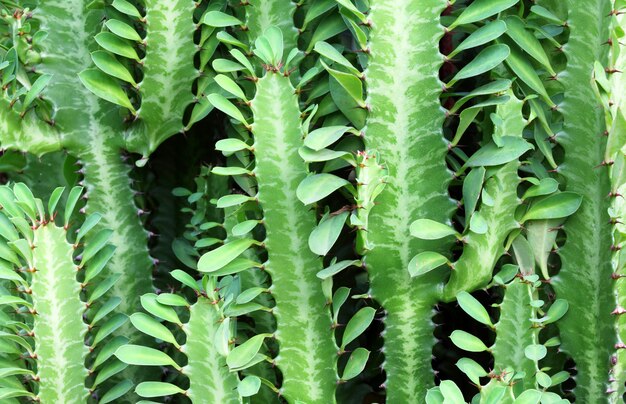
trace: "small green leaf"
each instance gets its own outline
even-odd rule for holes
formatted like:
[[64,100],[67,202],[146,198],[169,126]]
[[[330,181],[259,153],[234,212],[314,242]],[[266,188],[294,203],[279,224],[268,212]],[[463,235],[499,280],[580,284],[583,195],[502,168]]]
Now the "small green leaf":
[[351,130],[351,128],[346,126],[326,126],[310,132],[304,140],[304,145],[309,148],[318,151],[327,147],[334,143],[341,138],[343,134]]
[[127,95],[119,85],[117,81],[108,75],[97,69],[88,69],[79,73],[79,77],[81,81],[86,88],[97,96],[105,100],[129,109],[133,115],[136,115],[136,111]]
[[[132,381],[128,380],[124,380],[119,383],[113,387],[108,390],[99,400],[99,404],[105,404],[113,402],[127,393],[134,385]],[[121,0],[114,0],[117,2]]]
[[216,142],[215,146],[216,150],[218,150],[224,153],[231,153],[239,151],[244,150],[250,149],[250,146],[243,141],[238,139],[231,138],[227,139],[223,139]]
[[141,15],[135,6],[125,0],[114,0],[112,4],[113,7],[122,13],[128,15],[132,17],[141,18]]
[[531,186],[524,194],[523,199],[551,194],[558,190],[559,184],[555,179],[551,178],[544,178],[539,181],[539,183]]
[[573,192],[561,192],[561,193],[550,195],[532,204],[531,206],[524,216],[522,222],[529,220],[554,219],[564,218],[569,216],[576,212],[582,203],[582,198],[580,195]]
[[450,336],[450,338],[454,344],[459,348],[469,352],[482,352],[488,350],[487,346],[478,338],[473,335],[461,330],[455,330]]
[[471,232],[478,234],[486,234],[488,230],[488,224],[481,211],[479,211],[474,213],[470,219],[470,225],[469,227]]
[[189,307],[190,305],[184,297],[176,294],[170,293],[161,293],[156,297],[157,302],[163,305],[169,306],[184,307]]
[[231,78],[223,74],[219,74],[214,77],[215,82],[223,89],[229,93],[242,100],[248,103],[248,100],[245,95],[243,91]]
[[527,85],[544,99],[551,108],[555,105],[551,100],[541,80],[533,67],[526,57],[521,54],[518,50],[514,49],[506,60],[506,63],[515,74]]
[[457,294],[457,300],[460,306],[466,313],[477,321],[483,324],[493,327],[493,324],[487,311],[481,303],[470,294],[464,291],[462,291]]
[[558,299],[553,302],[545,316],[541,320],[544,325],[547,324],[553,323],[557,321],[563,317],[567,312],[569,308],[569,304],[567,300],[563,299]]
[[477,76],[493,69],[502,63],[510,54],[510,49],[507,45],[501,44],[495,44],[484,49],[471,61],[460,70],[446,86],[447,87],[453,86],[457,81]]
[[342,339],[341,348],[344,349],[347,345],[358,337],[369,327],[373,320],[377,309],[370,307],[363,307],[347,322]]
[[548,21],[553,23],[557,25],[564,25],[565,23],[551,12],[542,6],[534,5],[530,8],[531,13],[535,14],[543,18]]
[[523,20],[516,16],[508,16],[506,19],[507,35],[523,50],[545,67],[552,76],[556,75],[555,71],[552,68],[550,61],[541,44],[534,34],[527,29]]
[[410,224],[410,234],[414,237],[425,240],[435,240],[447,237],[452,235],[458,237],[460,236],[454,229],[447,225],[428,219],[419,219]]
[[102,325],[96,334],[91,344],[90,348],[92,349],[96,347],[99,343],[118,329],[127,322],[128,316],[122,313],[118,313],[111,317],[104,323]]
[[128,338],[121,336],[116,336],[107,343],[98,353],[94,362],[91,366],[90,370],[93,371],[95,370],[109,359],[116,352],[118,348],[128,343],[129,342]]
[[445,264],[449,263],[448,259],[444,256],[436,252],[427,251],[419,254],[414,257],[409,264],[409,273],[411,277],[419,276],[427,273],[435,269],[440,267]]
[[471,170],[464,179],[462,188],[463,196],[463,201],[465,208],[465,215],[466,221],[468,224],[476,208],[482,188],[486,171],[484,167],[480,166]]
[[440,384],[439,388],[444,398],[444,403],[449,403],[460,404],[465,403],[461,390],[458,387],[453,381],[447,380],[443,380]]
[[227,364],[231,370],[237,369],[241,369],[255,359],[261,348],[265,338],[268,337],[268,334],[260,334],[252,337],[242,344],[234,348],[228,355],[226,359]]
[[341,380],[346,381],[351,379],[359,375],[365,368],[367,361],[371,352],[366,349],[361,347],[357,347],[351,354],[347,362],[342,375]]
[[261,384],[261,379],[256,376],[246,376],[245,378],[239,381],[237,388],[240,396],[245,397],[249,397],[257,394],[260,388]]
[[317,273],[316,276],[321,279],[324,280],[331,277],[335,275],[341,271],[351,266],[361,266],[361,260],[344,260],[333,264]]
[[140,301],[142,306],[146,311],[154,316],[173,323],[180,325],[182,324],[176,312],[172,307],[168,306],[158,303],[157,299],[157,295],[153,293],[146,293],[140,297]]
[[121,303],[122,299],[118,297],[112,297],[100,307],[90,322],[90,324],[92,327],[98,323],[101,320],[108,314],[114,310]]
[[202,272],[214,272],[224,267],[238,257],[249,248],[257,242],[255,240],[247,239],[240,239],[238,240],[234,240],[216,249],[206,253],[201,257],[198,263],[198,270]]
[[203,16],[202,21],[204,24],[215,27],[226,27],[240,25],[244,24],[237,18],[225,13],[218,11],[209,11]]
[[122,346],[115,352],[115,356],[123,362],[131,365],[142,366],[172,366],[180,371],[181,367],[171,358],[167,354],[156,349],[137,345],[128,344]]
[[145,334],[166,342],[173,344],[176,348],[180,347],[174,336],[169,329],[150,316],[144,313],[135,313],[130,316],[131,322],[135,328]]
[[85,278],[85,282],[88,282],[95,278],[104,268],[110,260],[116,251],[116,247],[112,245],[106,245],[94,256],[86,266]]
[[238,237],[245,235],[252,231],[259,223],[259,221],[257,220],[246,220],[246,221],[239,223],[233,227],[231,231],[233,236]]
[[517,4],[519,0],[475,0],[467,6],[455,21],[450,25],[449,29],[451,30],[458,26],[472,23],[483,20],[489,17],[499,13]]
[[110,31],[114,34],[122,38],[138,42],[142,41],[141,37],[136,31],[133,27],[121,21],[114,19],[109,19],[105,24]]
[[236,303],[239,304],[243,304],[251,302],[253,300],[257,297],[262,293],[266,291],[268,289],[261,287],[252,287],[254,288],[247,289],[239,294],[236,299]]
[[324,41],[337,35],[345,31],[346,27],[344,20],[340,14],[332,13],[320,21],[313,33],[305,50],[307,54],[311,52],[316,44],[321,41]]
[[35,98],[39,96],[51,80],[52,76],[48,74],[44,74],[39,76],[26,94],[22,106],[22,112],[25,112],[27,109],[35,99]]
[[560,220],[539,220],[531,221],[525,224],[528,242],[535,258],[535,262],[539,265],[541,272],[545,279],[549,279],[550,277],[548,269],[548,258],[556,242],[556,238],[558,234],[558,225],[560,224]]
[[552,381],[550,377],[550,376],[543,372],[537,372],[536,377],[537,382],[540,386],[544,388],[548,388],[552,385]]
[[358,69],[355,68],[335,47],[325,42],[321,41],[315,44],[314,49],[315,51],[324,57],[329,59],[336,63],[341,65],[348,69],[350,73],[354,74],[356,76],[360,76],[361,74]]
[[81,263],[81,267],[90,260],[100,251],[106,246],[113,235],[113,231],[109,229],[102,229],[97,233],[89,238],[85,245],[82,255]]
[[470,157],[466,164],[468,167],[487,166],[495,166],[505,164],[518,158],[528,151],[533,149],[533,146],[522,138],[516,137],[506,136],[502,138],[501,137],[502,147],[498,147],[495,143],[491,142],[482,147]]
[[255,199],[246,195],[240,194],[233,194],[231,195],[226,195],[218,199],[217,204],[217,208],[221,209],[240,205]]
[[323,173],[309,176],[300,183],[296,191],[297,198],[306,205],[314,203],[324,198],[340,188],[341,188],[350,183],[344,179],[331,174]]
[[108,32],[104,32],[97,34],[94,38],[99,45],[106,50],[112,53],[132,60],[139,61],[140,59],[136,51],[133,47],[127,40],[123,39],[112,33]]
[[199,287],[197,283],[193,277],[187,273],[179,269],[177,269],[170,272],[170,275],[178,281],[194,290],[199,291]]
[[546,356],[547,352],[547,348],[543,345],[539,344],[533,344],[525,347],[524,352],[525,356],[529,359],[534,361],[538,361],[542,359]]
[[55,215],[56,208],[60,199],[63,194],[65,190],[65,187],[58,187],[56,188],[55,188],[53,192],[52,192],[48,202],[48,213],[51,217]]
[[330,216],[328,213],[323,217],[318,225],[311,233],[308,240],[309,247],[313,253],[324,256],[328,253],[337,240],[342,230],[348,216],[350,212],[343,212],[339,214]]
[[96,301],[106,293],[107,293],[112,286],[118,281],[121,276],[122,275],[118,273],[116,274],[109,275],[109,277],[98,283],[92,292],[88,299],[87,304],[91,304]]
[[64,217],[65,222],[64,223],[66,228],[68,225],[71,217],[78,201],[83,191],[83,187],[73,187],[70,191],[66,203]]
[[474,384],[479,385],[480,383],[480,378],[489,375],[482,366],[475,361],[469,358],[462,358],[457,361],[456,365]]
[[143,382],[136,386],[135,392],[141,397],[147,398],[167,396],[186,392],[184,390],[177,386],[173,384],[164,382]]
[[105,73],[109,75],[131,84],[136,87],[137,84],[132,75],[124,65],[118,61],[116,57],[105,51],[100,50],[92,53],[91,58],[96,66]]
[[239,109],[231,102],[222,95],[217,93],[212,93],[207,96],[208,101],[216,108],[231,117],[243,124],[247,127],[249,127],[248,123]]
[[251,172],[245,168],[241,167],[223,167],[217,166],[212,169],[211,172],[212,173],[216,175],[225,176],[251,175]]
[[76,239],[76,243],[80,242],[81,239],[94,227],[99,223],[102,217],[99,213],[92,213],[86,218],[83,224],[77,234]]
[[219,73],[230,73],[240,71],[245,69],[243,65],[228,59],[223,59],[219,58],[212,61],[212,66],[215,71]]
[[459,44],[448,56],[449,59],[453,58],[457,54],[465,50],[474,48],[490,42],[496,39],[506,32],[507,26],[505,22],[501,20],[496,20],[481,27],[475,31]]
[[320,62],[333,78],[334,77],[341,86],[349,95],[361,108],[365,108],[366,105],[363,99],[363,84],[361,80],[353,74],[349,73],[342,72],[331,68],[322,61]]

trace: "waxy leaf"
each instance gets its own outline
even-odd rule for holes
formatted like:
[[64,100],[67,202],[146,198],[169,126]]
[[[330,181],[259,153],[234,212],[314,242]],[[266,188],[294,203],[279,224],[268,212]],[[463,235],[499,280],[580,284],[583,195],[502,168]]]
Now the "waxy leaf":
[[127,393],[133,386],[133,382],[129,380],[124,380],[119,383],[110,389],[100,398],[99,403],[102,404],[113,402]]
[[310,132],[304,140],[304,145],[309,148],[318,151],[327,147],[334,143],[341,138],[343,134],[351,130],[351,128],[346,126],[326,126]]
[[470,219],[470,225],[469,227],[471,232],[478,234],[486,234],[488,230],[488,224],[481,211],[478,211],[473,214]]
[[462,358],[457,361],[456,365],[474,384],[479,385],[480,383],[479,379],[488,375],[482,366],[475,361],[469,358]]
[[176,348],[180,347],[170,330],[165,326],[157,321],[152,317],[144,313],[135,313],[130,316],[130,320],[134,327],[145,334],[166,342],[173,344]]
[[462,51],[480,46],[490,42],[498,38],[507,30],[507,26],[505,22],[501,20],[496,20],[491,22],[476,30],[459,44],[448,56],[450,59]]
[[234,240],[216,249],[206,253],[201,257],[198,263],[198,270],[202,272],[214,272],[224,267],[238,257],[249,248],[257,242],[255,240],[247,239],[237,239],[239,240]]
[[229,93],[242,100],[246,102],[248,101],[243,91],[231,78],[223,74],[219,74],[214,77],[215,82],[223,89]]
[[311,233],[308,240],[309,247],[313,253],[324,256],[328,253],[337,240],[340,234],[344,224],[350,212],[343,212],[339,214],[330,216],[328,214],[323,217],[318,225]]
[[231,26],[242,25],[242,22],[237,18],[225,13],[218,11],[209,11],[204,15],[202,19],[202,23],[214,27],[227,27]]
[[427,273],[449,262],[447,258],[439,253],[427,251],[419,254],[414,257],[409,264],[409,273],[411,277],[419,276]]
[[135,392],[141,397],[146,397],[146,398],[167,396],[175,394],[184,393],[184,390],[177,386],[173,384],[164,382],[143,382],[136,386]]
[[173,323],[180,325],[182,324],[176,312],[172,307],[168,306],[158,303],[157,299],[157,295],[153,293],[148,293],[140,296],[140,301],[142,306],[146,311],[154,316]]
[[242,369],[253,360],[260,350],[265,339],[270,334],[260,334],[254,336],[232,350],[228,355],[226,359],[227,364],[231,370]]
[[156,297],[157,302],[163,305],[170,306],[185,307],[189,307],[190,305],[184,297],[176,294],[170,293],[161,293]]
[[450,87],[460,80],[477,76],[493,69],[502,63],[510,54],[510,50],[508,46],[503,44],[495,44],[484,49],[470,62],[461,69],[445,87]]
[[317,273],[316,276],[322,280],[327,279],[335,275],[341,271],[351,266],[361,266],[362,264],[360,260],[344,260],[333,264]]
[[527,85],[538,94],[552,107],[554,106],[554,102],[552,102],[542,82],[531,63],[517,50],[513,49],[510,55],[506,60],[506,63],[517,76]]
[[376,309],[369,307],[364,307],[357,312],[349,321],[345,328],[341,344],[341,348],[344,349],[351,342],[361,335],[369,326],[372,322],[376,313]]
[[465,217],[466,223],[469,223],[470,219],[476,208],[481,192],[486,171],[484,167],[480,166],[471,170],[464,179],[462,189],[463,199],[463,203],[465,207]]
[[177,269],[170,272],[170,275],[178,281],[194,290],[199,291],[199,287],[197,283],[193,277],[187,273],[179,269]]
[[363,99],[363,84],[361,80],[357,77],[351,73],[347,73],[336,70],[329,67],[322,61],[320,62],[324,67],[337,81],[341,86],[354,101],[362,108],[366,107],[365,103]]
[[243,141],[238,139],[230,138],[228,139],[223,139],[216,142],[215,146],[216,150],[218,150],[224,153],[231,153],[251,148]]
[[541,272],[545,279],[550,279],[548,268],[548,259],[553,247],[555,244],[558,233],[558,227],[560,223],[560,220],[537,220],[526,223],[525,225],[527,232],[527,239],[534,256],[535,262],[539,265]]
[[115,353],[115,356],[123,362],[131,365],[144,366],[172,366],[178,370],[182,369],[167,354],[156,349],[137,345],[128,344],[120,347]]
[[507,163],[517,159],[528,151],[534,149],[533,145],[527,142],[523,138],[507,136],[501,138],[502,146],[498,147],[495,143],[489,143],[482,147],[475,153],[470,158],[467,162],[466,165],[470,167],[485,166],[495,166]]
[[126,94],[115,79],[97,69],[88,69],[79,73],[79,77],[81,81],[86,88],[97,96],[105,100],[129,109],[133,115],[136,115],[136,111],[127,95]]
[[350,73],[354,74],[356,76],[360,76],[361,74],[358,69],[357,69],[334,47],[326,42],[320,41],[315,44],[314,50],[321,55],[344,67],[348,69]]
[[573,192],[562,192],[548,196],[532,204],[531,206],[524,216],[522,222],[529,220],[554,219],[564,218],[569,216],[576,212],[582,203],[582,198],[580,195]]
[[460,330],[455,330],[450,336],[450,338],[454,344],[461,349],[470,352],[482,352],[488,349],[486,345],[477,337],[464,331]]
[[412,236],[425,240],[436,240],[453,235],[458,237],[460,236],[454,229],[447,225],[442,223],[428,219],[419,219],[410,224],[410,232]]
[[257,394],[260,388],[261,384],[261,379],[256,376],[247,376],[238,383],[237,390],[242,397],[249,397]]
[[465,291],[462,291],[457,294],[457,300],[460,306],[466,313],[477,321],[483,324],[493,327],[493,324],[487,311],[481,303],[476,299],[472,295]]
[[526,199],[532,197],[541,196],[551,194],[558,190],[559,184],[555,179],[551,178],[544,178],[539,181],[539,183],[531,186],[524,194],[522,199]]
[[491,16],[499,13],[513,6],[519,2],[519,0],[475,0],[467,6],[455,21],[449,27],[450,30],[458,26],[472,23],[483,20]]
[[538,361],[542,359],[546,356],[547,352],[547,350],[545,346],[540,344],[533,344],[525,347],[524,352],[525,356],[529,359],[534,361]]
[[351,354],[347,362],[342,375],[341,380],[346,381],[351,379],[359,375],[365,368],[367,361],[371,352],[366,349],[361,347],[357,347]]
[[448,380],[441,381],[440,387],[440,391],[444,398],[444,403],[451,403],[460,404],[465,402],[461,391],[456,384],[452,381]]
[[123,39],[112,33],[108,32],[104,32],[97,34],[94,38],[99,45],[106,50],[120,56],[137,61],[140,61],[139,57],[136,51],[133,47],[127,40]]
[[255,199],[246,195],[240,194],[233,194],[231,195],[226,195],[218,199],[216,207],[221,209],[240,205]]
[[137,84],[132,75],[124,65],[117,60],[117,58],[108,52],[99,50],[92,53],[91,58],[96,66],[105,73],[109,75],[129,83],[136,87]]
[[36,79],[32,86],[26,94],[22,106],[22,112],[25,112],[34,100],[41,94],[52,78],[52,75],[47,74],[43,74]]
[[246,120],[240,110],[231,102],[222,95],[217,93],[212,93],[207,96],[208,101],[216,108],[238,121],[248,127],[249,126]]
[[557,321],[563,317],[567,312],[569,308],[569,304],[567,300],[563,299],[558,299],[553,302],[545,316],[541,320],[542,324],[548,324],[553,323]]
[[113,7],[122,13],[128,15],[132,17],[141,18],[141,15],[135,6],[125,0],[114,0],[112,4]]
[[512,40],[516,42],[519,47],[544,66],[553,77],[556,74],[552,68],[548,57],[539,41],[531,31],[527,30],[524,22],[518,16],[509,16],[506,20],[507,34]]
[[121,21],[114,19],[109,19],[105,24],[110,31],[114,34],[122,38],[138,42],[142,41],[141,37],[136,31],[133,27]]
[[348,181],[335,175],[323,173],[324,174],[315,174],[307,177],[300,183],[296,191],[296,194],[299,200],[306,205],[314,203],[324,198],[340,188],[350,183]]

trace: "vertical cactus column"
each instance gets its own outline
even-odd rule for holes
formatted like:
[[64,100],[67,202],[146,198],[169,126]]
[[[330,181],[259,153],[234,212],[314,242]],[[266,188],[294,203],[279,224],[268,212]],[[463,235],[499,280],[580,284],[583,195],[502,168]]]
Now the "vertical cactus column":
[[559,251],[562,265],[559,273],[552,281],[558,297],[567,300],[571,306],[569,312],[560,323],[562,349],[573,358],[577,369],[575,395],[577,401],[600,403],[608,400],[606,381],[610,366],[610,355],[615,339],[611,312],[614,308],[614,299],[607,291],[612,288],[611,245],[611,229],[608,212],[611,190],[605,162],[606,139],[603,135],[605,128],[602,109],[598,105],[590,107],[590,102],[597,99],[590,84],[595,62],[600,61],[603,65],[608,47],[601,45],[607,41],[611,6],[609,1],[598,0],[586,2],[567,1],[567,21],[570,31],[569,39],[563,50],[567,59],[567,69],[557,75],[565,89],[564,100],[558,107],[564,121],[563,130],[557,134],[557,141],[563,147],[566,157],[557,172],[564,177],[568,191],[573,191],[583,196],[581,208],[566,224],[564,228],[567,238],[565,244]]
[[[139,296],[150,291],[153,263],[147,247],[147,233],[143,228],[134,202],[128,168],[121,160],[122,149],[140,153],[146,158],[164,140],[183,129],[183,115],[187,106],[194,100],[193,82],[200,74],[192,62],[198,48],[194,41],[196,3],[190,0],[153,1],[139,2],[115,1],[103,8],[81,0],[59,1],[52,0],[40,4],[21,18],[33,17],[38,22],[40,35],[35,35],[33,46],[41,58],[24,67],[36,72],[40,81],[33,105],[27,103],[28,97],[11,101],[1,100],[0,138],[3,147],[39,155],[64,148],[82,161],[88,200],[86,212],[102,212],[102,225],[114,230],[112,241],[119,247],[108,270],[121,276],[119,284],[125,294],[123,308],[128,314],[136,309]],[[132,122],[126,122],[122,115],[132,115]],[[89,69],[93,62],[97,69]]]
[[371,29],[369,43],[369,64],[365,72],[369,113],[364,131],[364,141],[368,149],[376,150],[385,161],[388,169],[387,186],[377,199],[377,205],[370,211],[368,237],[372,247],[365,261],[371,284],[371,294],[386,309],[384,337],[384,345],[387,398],[390,402],[417,402],[423,400],[426,391],[433,383],[431,364],[431,352],[434,341],[433,306],[437,298],[437,281],[429,280],[411,281],[407,268],[413,256],[425,248],[425,243],[410,236],[409,226],[416,218],[427,217],[443,222],[449,222],[454,206],[446,190],[452,176],[445,165],[445,156],[448,150],[442,131],[445,114],[439,99],[442,92],[442,84],[438,77],[438,72],[444,60],[438,49],[438,42],[445,30],[439,23],[439,17],[446,6],[446,1],[430,0],[422,2],[375,0],[370,3]]

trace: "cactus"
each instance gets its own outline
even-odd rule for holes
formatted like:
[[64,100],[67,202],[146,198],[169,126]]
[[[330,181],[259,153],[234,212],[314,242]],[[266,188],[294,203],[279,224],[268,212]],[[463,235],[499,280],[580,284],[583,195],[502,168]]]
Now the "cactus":
[[[192,0],[0,1],[0,182],[0,232],[0,402],[123,402],[131,389],[146,402],[320,403],[395,402],[619,402],[625,392],[624,208],[623,1],[483,0],[452,1],[326,0]],[[80,185],[63,198],[61,184]],[[173,197],[186,199],[180,212]],[[47,211],[33,193],[49,201]],[[74,209],[86,215],[69,220]]]
[[[111,334],[128,320],[125,314],[110,314],[121,302],[121,298],[102,299],[120,276],[101,274],[114,249],[107,243],[113,233],[109,230],[99,230],[83,247],[83,240],[101,218],[97,213],[89,216],[75,237],[68,235],[70,217],[83,188],[73,188],[68,197],[63,223],[57,213],[56,207],[63,193],[63,188],[57,188],[50,197],[47,213],[41,200],[36,198],[22,182],[11,187],[3,186],[1,192],[3,239],[3,280],[12,284],[10,294],[1,295],[3,308],[11,307],[2,326],[3,352],[3,374],[7,381],[0,390],[3,401],[20,396],[43,402],[85,402],[89,396],[99,397],[100,402],[112,402],[133,386],[128,380],[112,386],[108,379],[124,369],[126,365],[110,357],[115,348],[126,341],[125,337],[109,338]],[[18,381],[21,376],[25,378],[24,386],[12,387],[9,381]]]

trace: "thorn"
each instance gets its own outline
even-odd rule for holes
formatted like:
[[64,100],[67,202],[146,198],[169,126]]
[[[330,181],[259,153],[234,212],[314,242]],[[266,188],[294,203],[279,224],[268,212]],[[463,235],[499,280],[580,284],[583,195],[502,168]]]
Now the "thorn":
[[612,315],[620,315],[626,313],[626,309],[620,306],[617,306],[616,309],[611,312]]

